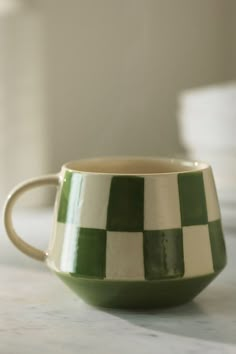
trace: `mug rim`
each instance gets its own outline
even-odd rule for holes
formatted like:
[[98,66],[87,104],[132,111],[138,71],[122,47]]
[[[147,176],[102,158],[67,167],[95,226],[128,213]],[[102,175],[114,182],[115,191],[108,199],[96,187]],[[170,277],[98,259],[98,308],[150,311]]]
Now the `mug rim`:
[[[86,158],[77,160],[73,160],[69,161],[62,165],[62,169],[70,172],[83,174],[90,175],[103,175],[146,176],[173,175],[181,173],[193,173],[202,171],[211,168],[210,164],[206,162],[199,160],[195,160],[180,158],[163,157],[155,156],[100,156],[102,157]],[[135,163],[133,162],[145,163],[143,164],[152,163],[156,163],[156,168],[158,164],[163,168],[174,168],[174,170],[161,171],[159,170],[150,172],[145,172],[145,165],[142,172],[137,170],[133,172],[121,171],[121,165],[119,171],[115,171],[114,167],[118,168],[117,164],[122,164],[126,163],[126,168],[130,167],[130,163]],[[102,163],[107,163],[105,168],[103,164],[103,168],[104,169],[93,167]],[[110,169],[105,169],[110,165]],[[86,167],[90,165],[90,168]]]

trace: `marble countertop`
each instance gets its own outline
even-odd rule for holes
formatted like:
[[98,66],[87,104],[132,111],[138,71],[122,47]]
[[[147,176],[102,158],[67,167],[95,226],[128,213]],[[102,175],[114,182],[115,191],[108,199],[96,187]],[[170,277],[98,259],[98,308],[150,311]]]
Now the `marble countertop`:
[[[17,258],[9,243],[4,241],[0,251],[0,354],[38,354],[43,352],[49,354],[75,353],[84,354],[114,354],[133,353],[137,354],[168,353],[215,354],[236,353],[236,259],[235,255],[236,245],[236,235],[227,234],[226,238],[228,253],[228,265],[225,271],[203,292],[191,303],[178,307],[169,309],[146,311],[107,310],[94,308],[85,304],[75,295],[41,263],[28,259],[26,263],[20,261],[26,256]],[[43,213],[31,216],[30,224],[33,228],[34,222],[40,224],[35,231],[36,236],[49,233],[50,213]],[[18,221],[20,227],[28,232],[32,232],[32,228],[21,227],[19,219],[25,225],[25,220],[21,213]]]

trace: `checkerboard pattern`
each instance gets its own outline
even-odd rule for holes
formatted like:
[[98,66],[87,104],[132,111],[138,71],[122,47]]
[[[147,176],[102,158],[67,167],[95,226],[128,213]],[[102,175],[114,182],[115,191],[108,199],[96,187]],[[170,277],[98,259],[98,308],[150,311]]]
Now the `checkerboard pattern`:
[[64,180],[57,202],[58,206],[57,222],[49,252],[49,257],[55,268],[60,271],[70,273],[80,277],[117,280],[155,280],[159,279],[200,276],[216,272],[222,269],[226,262],[226,256],[218,203],[212,171],[208,168],[202,171],[151,176],[95,175],[91,174],[85,175],[69,171],[65,171]]

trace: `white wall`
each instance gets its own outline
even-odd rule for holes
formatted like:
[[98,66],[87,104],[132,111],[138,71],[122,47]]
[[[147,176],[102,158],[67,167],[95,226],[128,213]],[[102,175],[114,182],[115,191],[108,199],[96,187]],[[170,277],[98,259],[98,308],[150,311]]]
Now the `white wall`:
[[228,57],[229,62],[229,66],[231,71],[231,77],[232,75],[233,79],[236,79],[236,1],[234,0],[229,0],[231,5],[231,10],[229,14],[229,35],[228,35],[230,46],[229,59]]
[[[236,76],[236,0],[35,0],[17,0],[10,2],[6,0],[0,2],[0,160],[3,172],[0,178],[0,200],[3,200],[10,188],[22,179],[47,172],[57,171],[64,161],[90,156],[118,154],[163,155],[173,155],[181,153],[182,149],[179,140],[176,119],[176,105],[178,93],[184,89],[231,79]],[[40,200],[29,195],[29,201],[34,203]],[[39,195],[44,199],[41,189]]]
[[[0,0],[0,162],[1,166],[0,183],[0,202],[3,202],[14,185],[29,177],[40,175],[49,169],[47,138],[48,129],[47,124],[48,123],[47,114],[45,114],[44,87],[43,49],[44,45],[41,35],[43,31],[41,18],[39,9],[34,9],[30,4],[20,0],[14,1]],[[45,201],[48,194],[40,189],[40,193],[36,193],[37,198],[32,198],[31,193],[25,200],[25,205],[30,205],[35,204],[35,199],[39,204]]]
[[231,1],[213,0],[79,0],[40,0],[40,6],[45,18],[45,52],[47,63],[46,81],[47,80],[48,113],[51,135],[51,169],[58,169],[63,161],[89,156],[115,154],[140,154],[144,155],[173,154],[181,151],[176,122],[176,98],[181,89],[231,79],[231,74],[228,63],[229,59],[229,20],[232,5]]

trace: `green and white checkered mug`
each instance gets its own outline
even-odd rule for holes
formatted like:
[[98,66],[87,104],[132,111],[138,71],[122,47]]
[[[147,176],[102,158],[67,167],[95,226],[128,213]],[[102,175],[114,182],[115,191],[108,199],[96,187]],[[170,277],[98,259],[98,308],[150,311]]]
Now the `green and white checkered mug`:
[[[104,158],[76,161],[65,164],[59,174],[40,177],[26,182],[16,187],[9,196],[5,207],[4,216],[5,225],[9,238],[24,253],[39,260],[45,261],[51,270],[82,298],[89,303],[100,306],[137,308],[169,306],[183,303],[192,299],[216,277],[226,264],[226,253],[221,223],[219,206],[211,167],[205,163],[171,159],[149,158]],[[17,198],[28,189],[47,184],[55,184],[58,189],[55,206],[53,234],[46,252],[34,248],[21,239],[14,229],[12,221],[12,209]]]

